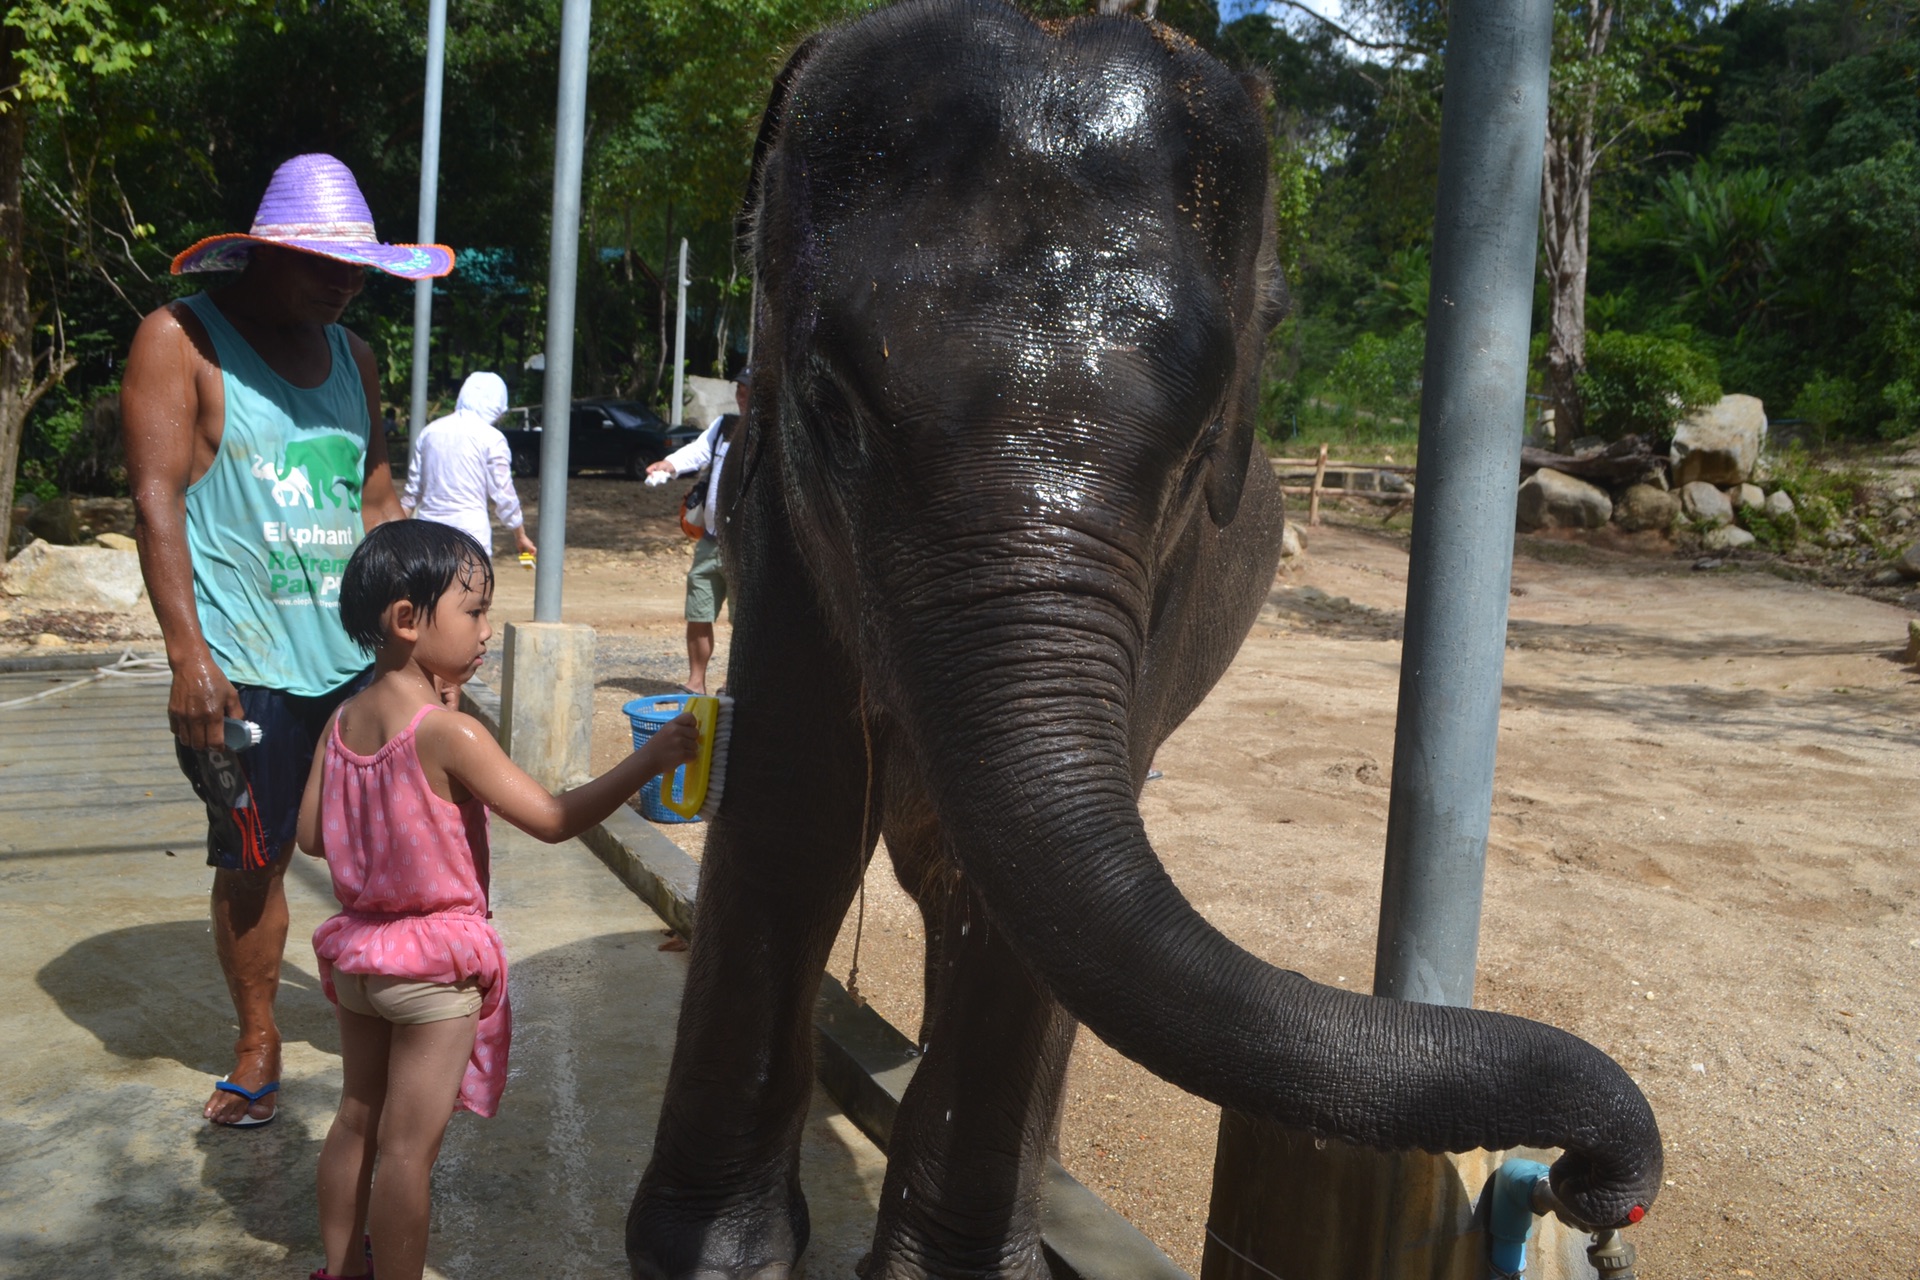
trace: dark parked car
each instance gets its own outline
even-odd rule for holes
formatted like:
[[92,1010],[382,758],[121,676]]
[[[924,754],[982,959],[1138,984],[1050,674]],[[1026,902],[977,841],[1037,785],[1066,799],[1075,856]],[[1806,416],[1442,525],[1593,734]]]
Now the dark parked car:
[[[639,479],[648,465],[695,438],[701,429],[693,424],[671,427],[655,412],[640,402],[603,398],[574,401],[570,412],[569,473],[592,469],[613,469]],[[510,449],[514,475],[528,477],[539,475],[543,433],[540,408],[536,407],[509,415],[524,414],[524,426],[501,426]]]

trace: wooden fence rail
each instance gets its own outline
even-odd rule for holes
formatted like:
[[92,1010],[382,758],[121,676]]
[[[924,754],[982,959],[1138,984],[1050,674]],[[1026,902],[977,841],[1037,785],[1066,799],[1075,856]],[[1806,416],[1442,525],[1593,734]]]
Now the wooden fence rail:
[[[1413,477],[1417,468],[1410,465],[1329,460],[1327,445],[1323,443],[1314,458],[1275,457],[1270,459],[1274,472],[1283,479],[1282,493],[1294,495],[1306,494],[1309,498],[1308,523],[1316,526],[1320,523],[1319,508],[1322,495],[1359,496],[1375,501],[1401,502],[1407,499],[1409,492],[1386,492],[1377,488],[1363,489],[1349,485],[1327,486],[1326,476],[1329,469],[1349,477],[1355,472],[1383,473]],[[1285,477],[1308,469],[1312,470],[1312,482],[1308,485],[1284,483]]]

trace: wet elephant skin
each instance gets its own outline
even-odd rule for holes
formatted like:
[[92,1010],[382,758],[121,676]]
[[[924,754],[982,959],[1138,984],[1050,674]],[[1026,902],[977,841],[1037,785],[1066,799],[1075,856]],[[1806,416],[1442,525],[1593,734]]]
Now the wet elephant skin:
[[1262,963],[1220,936],[1178,893],[1146,839],[1135,798],[1156,748],[1222,674],[1270,588],[1282,527],[1280,494],[1253,441],[1260,351],[1287,303],[1273,259],[1261,95],[1168,28],[1119,16],[1040,25],[991,0],[909,0],[811,38],[781,72],[762,127],[749,214],[759,293],[752,402],[722,476],[722,549],[737,608],[728,683],[736,705],[724,800],[702,866],[691,968],[656,1145],[628,1218],[628,1253],[637,1277],[787,1277],[808,1236],[796,1155],[812,1077],[810,1013],[828,951],[879,835],[923,910],[929,935],[923,1055],[897,1117],[867,1277],[1043,1277],[1036,1193],[1056,1132],[1066,1063],[1078,1021],[1159,1075],[1225,1106],[1380,1149],[1564,1147],[1555,1186],[1590,1223],[1617,1223],[1652,1199],[1662,1169],[1658,1133],[1646,1101],[1613,1061],[1573,1036],[1511,1016],[1364,998]]

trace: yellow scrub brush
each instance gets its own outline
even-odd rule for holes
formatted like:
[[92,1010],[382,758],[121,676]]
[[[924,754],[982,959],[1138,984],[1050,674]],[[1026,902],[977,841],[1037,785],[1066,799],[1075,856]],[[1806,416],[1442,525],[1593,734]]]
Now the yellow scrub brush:
[[686,700],[684,710],[695,717],[700,737],[700,752],[686,766],[678,798],[672,794],[673,789],[662,779],[661,800],[666,807],[684,818],[710,819],[718,812],[724,787],[729,736],[731,732],[734,701],[731,697],[695,695]]

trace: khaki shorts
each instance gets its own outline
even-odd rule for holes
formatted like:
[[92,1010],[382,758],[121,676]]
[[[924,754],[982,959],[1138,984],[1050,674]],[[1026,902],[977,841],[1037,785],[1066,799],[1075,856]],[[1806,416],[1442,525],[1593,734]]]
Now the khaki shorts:
[[336,969],[332,976],[339,1007],[363,1016],[379,1018],[394,1024],[411,1025],[464,1017],[477,1013],[483,1003],[477,978],[469,978],[457,984],[436,983],[379,975],[366,975],[342,972]]
[[696,542],[691,566],[687,574],[685,617],[688,622],[705,623],[716,622],[727,595],[727,585],[716,538],[707,535]]

